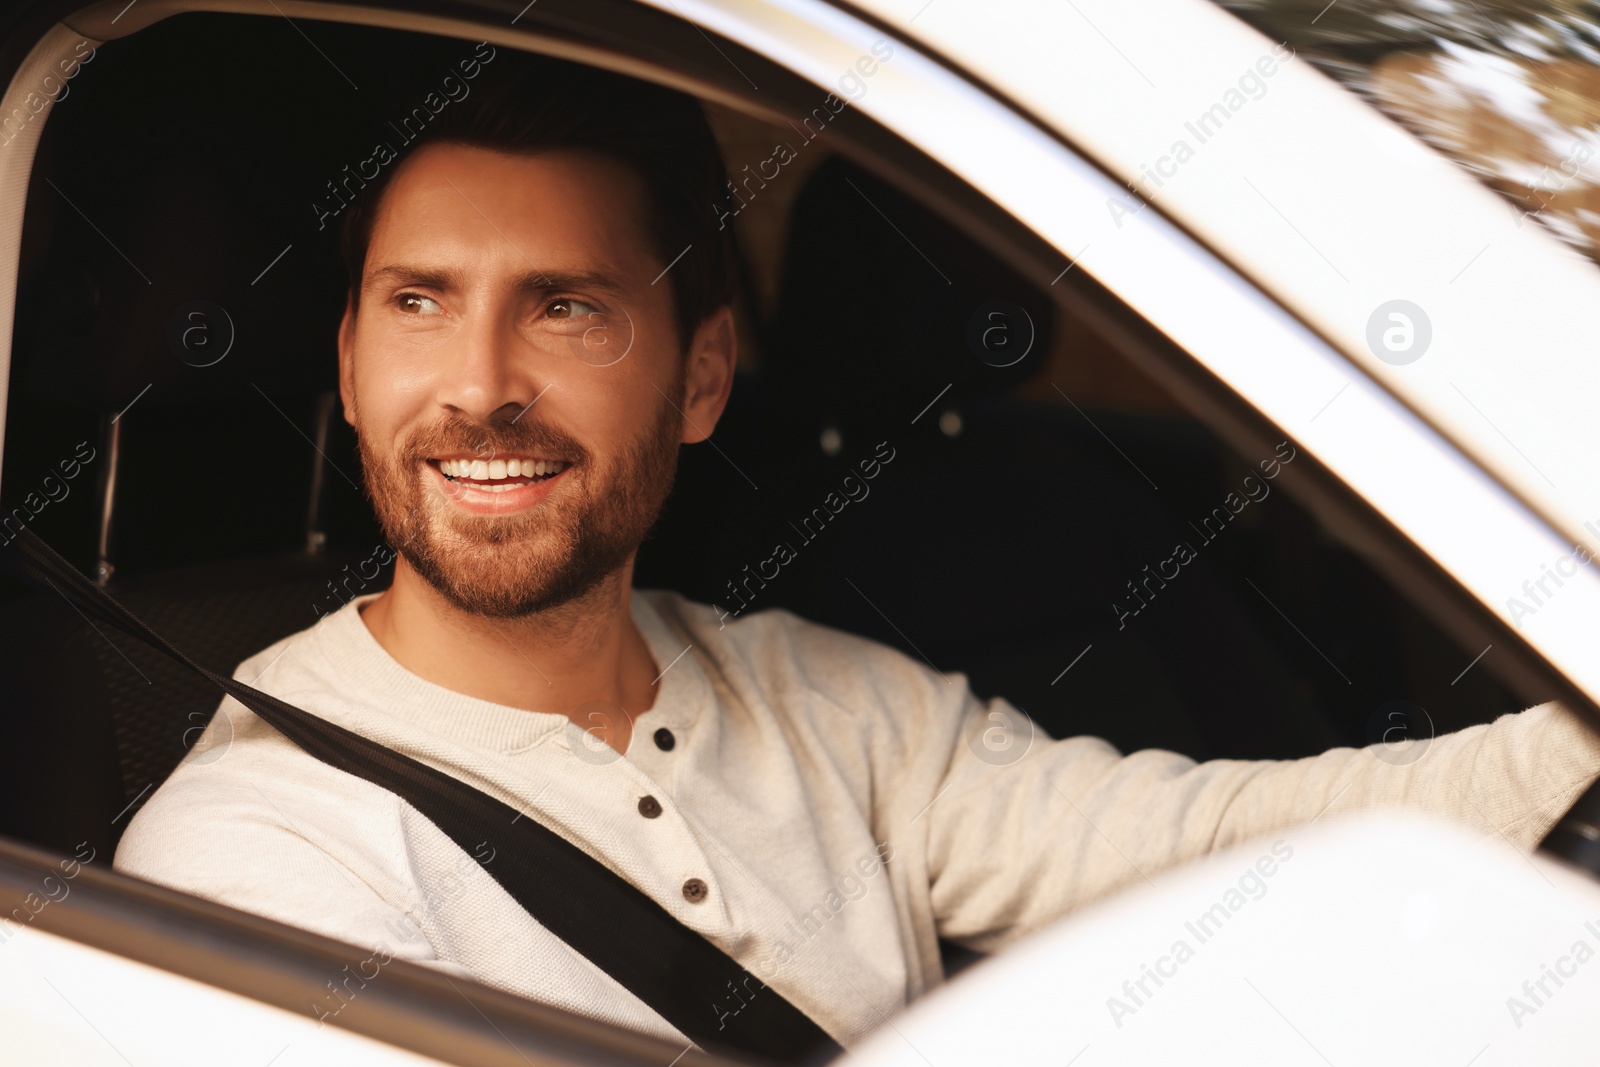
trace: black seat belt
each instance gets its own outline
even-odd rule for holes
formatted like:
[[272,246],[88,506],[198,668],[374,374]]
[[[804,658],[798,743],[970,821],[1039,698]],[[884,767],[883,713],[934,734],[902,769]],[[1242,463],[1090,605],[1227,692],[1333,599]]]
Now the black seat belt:
[[[432,767],[199,664],[156,634],[112,597],[90,581],[26,527],[13,542],[21,553],[22,570],[30,579],[53,588],[86,614],[134,636],[212,682],[315,758],[399,795],[471,856],[486,841],[494,848],[493,863],[483,867],[539,923],[618,982],[702,1048],[740,1053],[778,1064],[820,1063],[844,1051],[815,1022],[697,932],[678,921],[657,902],[564,838],[508,805]],[[744,1006],[734,1013],[722,1009],[732,991]]]

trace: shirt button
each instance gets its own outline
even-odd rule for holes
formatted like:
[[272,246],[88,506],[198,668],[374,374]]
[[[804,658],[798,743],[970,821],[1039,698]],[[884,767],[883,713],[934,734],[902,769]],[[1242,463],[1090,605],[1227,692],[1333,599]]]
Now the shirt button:
[[698,878],[691,878],[682,885],[682,892],[685,899],[691,903],[697,904],[703,902],[708,895],[709,891],[705,882]]
[[665,751],[671,751],[675,746],[675,737],[671,731],[666,728],[660,728],[653,735],[655,743],[660,750]]
[[638,811],[644,818],[653,819],[659,817],[662,813],[663,809],[658,800],[652,796],[647,795],[640,798],[638,802]]

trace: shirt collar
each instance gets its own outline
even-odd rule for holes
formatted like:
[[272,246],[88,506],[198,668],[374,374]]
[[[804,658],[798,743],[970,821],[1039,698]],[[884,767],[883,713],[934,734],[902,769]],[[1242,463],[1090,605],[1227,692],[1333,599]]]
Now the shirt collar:
[[[512,751],[537,745],[565,728],[568,719],[562,714],[515,708],[463,694],[424,679],[399,664],[371,634],[358,612],[381,593],[357,597],[313,628],[328,669],[337,673],[342,691],[362,694],[374,710],[459,742]],[[669,625],[652,601],[652,594],[632,591],[630,612],[655,661],[657,694],[650,710],[636,720],[636,729],[689,729],[711,698],[711,687],[692,644]]]
[[644,717],[652,728],[666,727],[680,729],[691,728],[712,698],[711,686],[700,660],[701,651],[669,624],[657,606],[656,599],[672,595],[664,592],[634,590],[631,597],[633,619],[647,642],[657,665],[656,700]]

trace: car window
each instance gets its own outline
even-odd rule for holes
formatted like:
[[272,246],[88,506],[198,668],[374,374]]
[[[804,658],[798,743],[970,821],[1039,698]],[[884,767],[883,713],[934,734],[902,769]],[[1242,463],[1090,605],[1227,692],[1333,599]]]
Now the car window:
[[1596,178],[1600,141],[1595,132],[1600,115],[1600,26],[1593,4],[1560,1],[1512,2],[1505,0],[1342,0],[1218,0],[1224,7],[1276,39],[1286,41],[1323,71],[1455,161],[1503,196],[1518,219],[1536,220],[1586,255],[1600,259],[1600,187]]
[[[1400,699],[1436,718],[1435,730],[1485,718],[1516,703],[1487,670],[1452,688],[1461,651],[1375,574],[1351,544],[1257,475],[1293,452],[1235,453],[1104,337],[909,195],[839,154],[838,146],[715,104],[708,106],[731,174],[744,177],[746,198],[732,219],[749,272],[739,315],[745,374],[712,448],[685,450],[673,507],[641,554],[638,580],[723,606],[780,607],[893,644],[941,668],[965,671],[981,696],[1006,695],[1055,736],[1093,732],[1127,749],[1159,745],[1203,757],[1287,757],[1367,741],[1379,708]],[[144,319],[143,378],[131,372],[102,315],[71,306],[63,334],[56,303],[23,304],[6,467],[21,473],[81,439],[103,448],[105,413],[124,409],[113,561],[122,580],[158,584],[162,571],[302,546],[309,479],[319,471],[324,549],[343,579],[295,585],[306,623],[383,580],[364,564],[379,539],[358,489],[354,442],[339,418],[319,425],[318,397],[332,384],[332,342],[341,291],[329,224],[352,186],[350,146],[377,137],[392,112],[472,48],[455,41],[332,25],[314,27],[335,61],[281,96],[263,97],[260,72],[222,61],[178,71],[166,58],[202,41],[247,38],[253,20],[192,14],[104,48],[46,134],[24,282],[58,302],[95,286],[102,305],[134,307]],[[795,530],[835,481],[883,442],[904,460],[822,538],[814,522]],[[174,359],[166,328],[194,300],[224,309],[237,333],[224,360]],[[40,518],[40,528],[84,558],[100,501],[81,490]],[[215,700],[201,684],[166,724],[125,742],[177,754]],[[729,592],[783,540],[804,549],[758,597]],[[115,87],[136,79],[168,118],[161,132],[137,128]],[[166,457],[180,453],[211,494],[199,499],[165,491]],[[343,80],[361,54],[406,55],[408,62],[364,73],[362,94]],[[1180,539],[1205,551],[1170,587],[1158,577]],[[65,202],[66,196],[160,282],[153,298],[142,277]],[[64,365],[93,385],[92,397],[54,398]],[[251,441],[262,451],[247,482],[228,474]],[[241,520],[221,530],[205,518],[220,496]],[[171,625],[209,630],[209,616],[180,614]],[[150,782],[143,770],[121,783],[130,800]],[[130,171],[133,196],[98,175]],[[774,178],[775,145],[797,148]],[[192,321],[219,332],[225,323],[213,312]],[[972,499],[951,509],[952,485]],[[259,202],[270,225],[240,207]]]

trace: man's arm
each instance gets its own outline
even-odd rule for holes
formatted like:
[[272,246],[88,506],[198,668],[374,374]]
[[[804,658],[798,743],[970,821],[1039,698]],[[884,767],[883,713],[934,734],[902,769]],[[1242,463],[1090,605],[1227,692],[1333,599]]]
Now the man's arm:
[[375,886],[394,882],[383,867],[402,849],[387,849],[384,828],[363,817],[360,832],[372,838],[371,847],[353,850],[340,841],[327,840],[326,827],[346,825],[361,808],[345,799],[288,788],[265,777],[262,784],[200,773],[186,776],[184,767],[139,811],[118,847],[113,865],[118,871],[361,947],[351,958],[353,970],[374,952],[433,965],[459,976],[472,977],[461,965],[441,961],[418,920],[423,918],[391,902]]
[[[1226,845],[1344,811],[1399,806],[1432,811],[1529,850],[1600,771],[1600,740],[1572,714],[1553,703],[1432,740],[1415,762],[1401,763],[1394,748],[1335,749],[1314,757],[1289,761],[1215,760],[1200,764],[1174,753],[1151,749],[1123,756],[1103,740],[1084,736],[1055,742],[1037,736],[1026,756],[1006,766],[979,760],[961,736],[940,787],[945,791],[926,813],[932,903],[941,934],[981,949],[995,948],[1114,891],[1140,882],[1156,872]],[[1002,700],[983,707],[968,695],[967,715],[1018,714]]]

